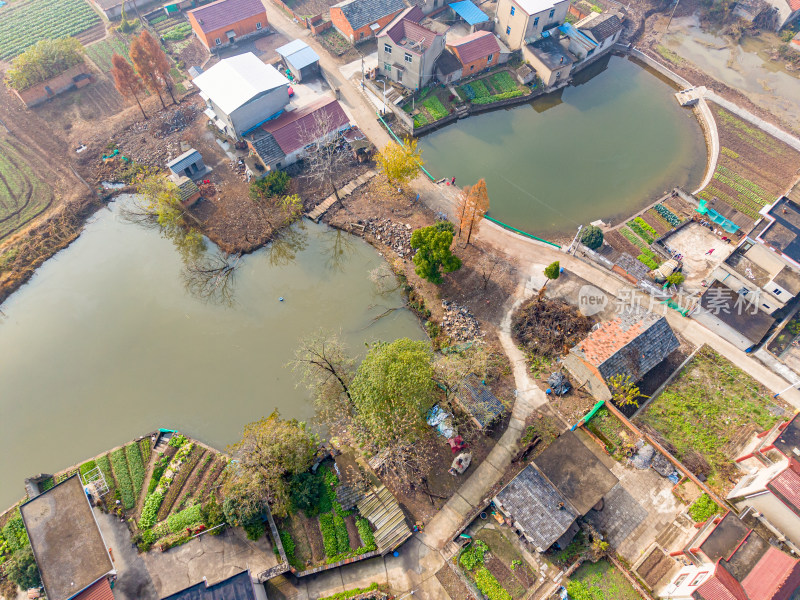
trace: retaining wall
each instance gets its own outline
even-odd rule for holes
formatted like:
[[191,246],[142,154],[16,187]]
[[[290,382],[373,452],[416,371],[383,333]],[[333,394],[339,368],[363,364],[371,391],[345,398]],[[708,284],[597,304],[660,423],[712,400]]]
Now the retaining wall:
[[684,89],[694,87],[688,81],[648,55],[634,47],[632,47],[628,50],[628,54],[639,60],[680,86]]

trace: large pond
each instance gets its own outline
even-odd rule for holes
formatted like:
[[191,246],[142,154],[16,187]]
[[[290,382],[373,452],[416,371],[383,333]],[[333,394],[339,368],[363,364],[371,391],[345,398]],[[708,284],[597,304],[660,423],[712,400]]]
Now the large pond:
[[373,322],[375,317],[404,303],[399,291],[380,296],[368,275],[383,259],[364,241],[310,222],[295,227],[288,241],[245,257],[236,275],[234,303],[229,306],[206,302],[187,293],[182,276],[183,262],[171,243],[156,232],[124,221],[115,205],[98,213],[75,243],[42,266],[31,280],[0,307],[0,510],[24,495],[23,479],[35,473],[59,470],[158,427],[177,428],[220,448],[238,439],[244,425],[278,408],[284,416],[309,419],[313,412],[306,389],[296,387],[297,377],[287,366],[301,337],[325,328],[339,332],[352,350],[363,353],[367,341],[412,337],[421,340],[424,335],[412,314],[401,309]]
[[691,186],[700,183],[706,166],[706,149],[702,131],[692,111],[679,107],[672,87],[636,63],[613,55],[577,75],[573,84],[555,94],[539,97],[531,103],[467,118],[423,137],[420,141],[426,166],[435,177],[456,177],[456,185],[474,184],[481,176],[487,181],[492,217],[529,232],[547,237],[573,233],[579,224],[599,219],[610,220],[633,213],[673,186]]

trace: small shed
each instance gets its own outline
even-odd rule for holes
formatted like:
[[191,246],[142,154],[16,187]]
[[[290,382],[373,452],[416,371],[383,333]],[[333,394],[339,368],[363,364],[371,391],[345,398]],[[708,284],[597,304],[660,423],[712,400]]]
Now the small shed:
[[491,29],[491,21],[488,15],[469,0],[462,0],[450,4],[449,6],[457,16],[464,20],[470,27],[470,32],[482,29]]
[[167,166],[174,175],[179,176],[185,176],[191,179],[196,179],[204,175],[208,171],[203,162],[201,154],[196,150],[192,148],[167,163]]
[[493,395],[490,388],[480,381],[474,374],[469,374],[462,382],[457,391],[456,398],[461,405],[470,415],[477,426],[482,429],[492,424],[505,411],[505,407],[501,401]]
[[312,48],[302,40],[297,39],[289,43],[276,49],[276,51],[283,59],[287,67],[297,82],[319,75],[319,62],[320,58]]
[[187,208],[193,205],[201,196],[200,188],[189,178],[185,176],[173,176],[173,180],[178,188],[179,199],[183,207]]

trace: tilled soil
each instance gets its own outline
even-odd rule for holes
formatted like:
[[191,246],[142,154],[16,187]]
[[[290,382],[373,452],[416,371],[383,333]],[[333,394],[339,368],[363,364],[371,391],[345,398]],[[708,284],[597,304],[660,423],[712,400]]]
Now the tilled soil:
[[362,546],[362,542],[357,528],[354,515],[349,515],[344,518],[345,524],[347,528],[350,548],[352,549],[356,549]]
[[476,600],[474,596],[469,589],[452,569],[450,566],[446,565],[436,573],[436,579],[440,582],[452,600]]

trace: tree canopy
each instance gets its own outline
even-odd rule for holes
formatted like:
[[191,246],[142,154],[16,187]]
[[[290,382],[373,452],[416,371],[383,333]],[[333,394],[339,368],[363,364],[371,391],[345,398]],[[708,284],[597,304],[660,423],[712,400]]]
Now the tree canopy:
[[454,228],[451,222],[442,221],[434,225],[418,229],[413,232],[410,241],[411,247],[417,250],[413,258],[416,273],[421,277],[437,285],[442,282],[442,272],[449,273],[458,270],[461,266],[461,260],[450,251],[454,235]]
[[423,164],[421,156],[422,151],[418,148],[416,139],[407,139],[401,144],[390,141],[376,157],[377,164],[389,181],[397,185],[402,185],[414,178],[418,173]]
[[462,233],[466,232],[466,244],[469,244],[473,232],[477,230],[480,225],[481,221],[489,208],[489,198],[485,179],[480,179],[475,185],[465,187],[460,196],[457,212],[459,217],[459,239]]
[[287,479],[305,471],[311,466],[318,444],[317,437],[308,431],[305,423],[294,420],[283,420],[276,410],[270,416],[245,426],[242,440],[230,448],[235,461],[229,468],[230,472],[223,487],[224,502],[223,507],[228,518],[240,523],[246,523],[254,518],[266,502],[270,502],[274,515],[279,516],[285,515],[289,505],[289,491]]
[[123,97],[135,99],[142,113],[143,118],[147,118],[138,96],[144,91],[144,83],[131,65],[125,58],[115,52],[112,56],[112,68],[111,73],[114,79],[116,88]]
[[580,240],[582,244],[591,249],[594,250],[602,246],[604,237],[602,231],[599,227],[592,225],[588,225],[582,229]]
[[14,59],[11,66],[6,73],[6,82],[14,89],[22,91],[58,75],[83,61],[84,48],[76,38],[69,37],[55,40],[47,39],[41,40]]
[[544,269],[544,274],[548,280],[553,280],[557,279],[560,275],[560,265],[559,261],[555,261],[549,265]]

